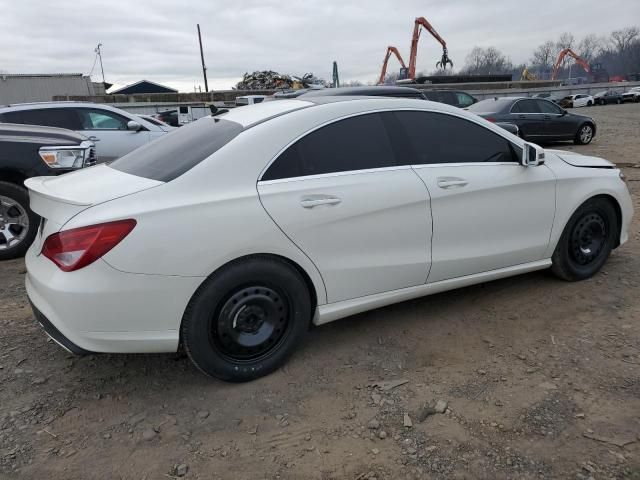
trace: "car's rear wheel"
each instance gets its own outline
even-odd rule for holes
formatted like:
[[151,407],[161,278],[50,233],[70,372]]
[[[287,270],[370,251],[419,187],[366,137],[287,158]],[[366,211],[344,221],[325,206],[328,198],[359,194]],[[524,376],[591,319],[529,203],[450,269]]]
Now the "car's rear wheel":
[[39,222],[39,217],[29,209],[29,198],[27,190],[15,184],[6,182],[0,182],[0,260],[15,258],[23,256],[35,238]]
[[265,256],[257,256],[229,264],[207,279],[194,295],[184,314],[181,330],[183,346],[194,364],[206,374],[223,380],[237,382],[248,381],[268,374],[282,365],[302,339],[310,324],[312,304],[311,297],[304,279],[294,267],[282,260]]
[[622,100],[621,99],[617,99],[616,102],[617,104],[621,104],[622,102]]
[[617,216],[613,206],[609,200],[602,198],[592,198],[579,207],[566,225],[552,258],[552,270],[556,276],[568,281],[576,281],[589,278],[599,271],[606,261],[614,245],[619,226]]
[[593,125],[586,123],[580,126],[578,130],[574,139],[574,143],[577,144],[584,145],[588,144],[592,141],[593,137]]
[[587,103],[587,107],[588,105],[589,107],[593,105],[593,103],[590,99]]

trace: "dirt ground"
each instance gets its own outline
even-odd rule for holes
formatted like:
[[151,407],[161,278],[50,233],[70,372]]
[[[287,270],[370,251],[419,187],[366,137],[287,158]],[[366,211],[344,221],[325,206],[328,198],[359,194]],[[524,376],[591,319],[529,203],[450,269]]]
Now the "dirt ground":
[[[24,260],[0,263],[0,478],[51,479],[359,479],[640,479],[640,221],[635,217],[629,243],[615,252],[601,273],[586,282],[565,283],[543,271],[412,301],[365,313],[313,330],[286,367],[265,378],[246,384],[226,384],[202,376],[183,355],[113,355],[71,356],[49,340],[34,321],[24,292]],[[624,166],[637,212],[640,208],[640,170],[630,164],[640,163],[640,104],[579,109],[597,119],[599,130],[592,146],[553,146],[603,156]],[[440,399],[448,404],[444,414],[427,409]]]

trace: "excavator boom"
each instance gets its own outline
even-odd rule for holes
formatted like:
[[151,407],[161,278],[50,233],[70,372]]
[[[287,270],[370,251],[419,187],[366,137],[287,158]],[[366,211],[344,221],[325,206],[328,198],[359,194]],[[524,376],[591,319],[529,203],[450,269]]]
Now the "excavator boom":
[[423,17],[419,17],[415,19],[411,47],[408,73],[409,79],[415,79],[416,69],[417,50],[420,33],[422,27],[428,31],[443,47],[443,53],[440,61],[436,63],[436,67],[446,69],[448,64],[453,68],[453,64],[449,57],[446,42],[438,33],[432,25]]
[[573,58],[574,58],[575,62],[582,66],[583,69],[589,74],[591,74],[591,69],[588,63],[571,49],[569,48],[564,48],[560,53],[554,65],[552,73],[551,80],[556,80],[557,75],[564,59],[568,55]]
[[404,61],[399,52],[397,48],[392,46],[388,46],[386,54],[384,60],[378,84],[383,84],[385,79],[387,69],[388,61],[391,55],[394,54],[400,63],[403,69],[406,68]]

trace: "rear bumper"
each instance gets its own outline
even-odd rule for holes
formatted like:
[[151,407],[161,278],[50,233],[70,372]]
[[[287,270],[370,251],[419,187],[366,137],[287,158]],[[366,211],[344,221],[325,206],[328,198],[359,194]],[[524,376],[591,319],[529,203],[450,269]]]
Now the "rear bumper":
[[65,349],[80,354],[91,352],[114,353],[135,353],[176,352],[179,341],[179,328],[186,305],[203,279],[199,277],[185,277],[154,275],[143,275],[120,272],[101,260],[75,272],[62,272],[50,260],[35,254],[35,248],[31,248],[25,257],[27,269],[26,288],[36,318],[50,336]]
[[78,355],[86,355],[92,353],[78,346],[62,334],[31,302],[31,305],[35,318],[45,331],[49,337],[55,341],[56,343],[69,352]]

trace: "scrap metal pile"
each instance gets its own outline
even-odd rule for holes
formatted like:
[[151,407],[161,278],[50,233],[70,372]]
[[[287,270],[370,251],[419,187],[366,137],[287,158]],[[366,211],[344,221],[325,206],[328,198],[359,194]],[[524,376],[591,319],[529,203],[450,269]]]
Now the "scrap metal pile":
[[285,89],[295,89],[306,88],[310,85],[320,85],[325,86],[325,81],[316,77],[311,73],[307,73],[301,77],[287,75],[272,71],[256,71],[252,73],[245,73],[241,81],[236,84],[235,89],[242,90],[262,90]]

